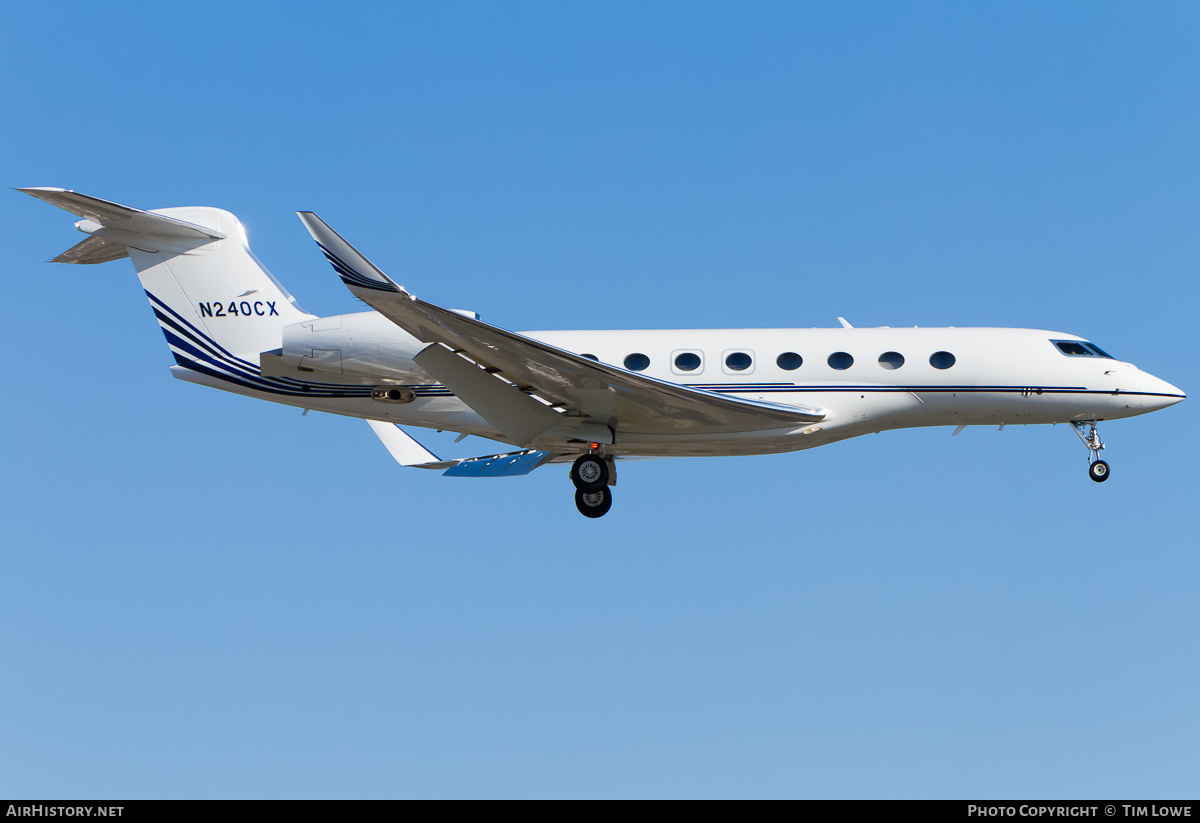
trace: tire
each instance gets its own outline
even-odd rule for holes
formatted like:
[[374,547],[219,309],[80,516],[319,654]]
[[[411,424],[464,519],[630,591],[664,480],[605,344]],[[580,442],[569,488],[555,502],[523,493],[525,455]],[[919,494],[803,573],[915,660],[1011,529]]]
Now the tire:
[[571,480],[577,489],[586,492],[593,493],[608,486],[609,471],[606,459],[597,455],[585,454],[576,459],[573,464],[570,473]]
[[578,489],[575,494],[575,500],[577,508],[583,515],[589,518],[599,518],[608,512],[612,504],[612,491],[606,485],[595,492],[586,492]]
[[1089,475],[1092,480],[1096,482],[1105,482],[1109,477],[1111,472],[1108,464],[1104,460],[1099,460],[1092,463],[1089,468]]

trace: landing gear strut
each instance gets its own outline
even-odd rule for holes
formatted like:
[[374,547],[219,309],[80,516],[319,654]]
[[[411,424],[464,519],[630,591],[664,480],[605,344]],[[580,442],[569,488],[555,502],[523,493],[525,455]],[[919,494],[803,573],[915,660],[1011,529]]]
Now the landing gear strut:
[[570,472],[570,477],[576,488],[575,499],[577,508],[585,517],[596,518],[603,516],[611,508],[613,497],[609,486],[610,474],[608,460],[598,451],[594,450],[586,454],[582,455],[573,462]]
[[[1110,475],[1110,468],[1107,462],[1099,459],[1099,452],[1105,448],[1098,435],[1095,422],[1088,423],[1071,421],[1071,424],[1079,438],[1089,450],[1089,477],[1096,482],[1105,482]],[[1089,431],[1085,434],[1084,430],[1085,426],[1090,426]]]

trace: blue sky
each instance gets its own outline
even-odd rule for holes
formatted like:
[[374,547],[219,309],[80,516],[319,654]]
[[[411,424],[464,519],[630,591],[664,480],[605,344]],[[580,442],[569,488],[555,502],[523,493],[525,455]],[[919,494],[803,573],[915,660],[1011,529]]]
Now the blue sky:
[[[458,480],[399,470],[362,422],[277,407],[171,380],[169,355],[129,263],[54,267],[43,262],[77,241],[70,216],[10,190],[0,200],[8,254],[4,341],[12,387],[3,406],[0,795],[60,797],[792,796],[801,797],[1195,797],[1200,760],[1194,399],[1155,415],[1104,425],[1112,481],[1088,482],[1085,452],[1067,427],[898,431],[786,456],[629,464],[603,521],[581,519],[560,469],[511,480]],[[855,325],[1018,325],[1077,333],[1194,394],[1200,170],[1200,11],[1190,3],[506,4],[24,4],[5,11],[3,159],[7,186],[63,186],[142,208],[212,204],[239,214],[257,254],[311,312],[358,311],[293,214],[311,208],[415,294],[509,328],[769,327]],[[434,450],[486,454],[490,444],[431,436]]]

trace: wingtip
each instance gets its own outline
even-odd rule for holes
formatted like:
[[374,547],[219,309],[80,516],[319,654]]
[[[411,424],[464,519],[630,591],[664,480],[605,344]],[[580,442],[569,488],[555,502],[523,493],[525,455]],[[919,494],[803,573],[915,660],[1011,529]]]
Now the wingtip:
[[66,194],[74,194],[73,190],[56,187],[14,187],[13,190],[44,200],[48,200],[48,196]]

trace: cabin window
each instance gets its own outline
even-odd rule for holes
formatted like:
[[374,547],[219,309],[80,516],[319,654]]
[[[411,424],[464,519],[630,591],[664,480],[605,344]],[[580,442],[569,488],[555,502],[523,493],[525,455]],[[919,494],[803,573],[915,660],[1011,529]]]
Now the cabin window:
[[580,356],[594,361],[598,362],[598,358],[596,355],[588,353],[581,353]]
[[786,352],[779,355],[777,359],[777,366],[781,369],[790,371],[798,369],[802,365],[803,361],[802,357],[798,354],[793,352]]
[[879,365],[883,368],[889,370],[894,370],[899,368],[904,365],[905,360],[903,356],[896,352],[886,352],[878,358]]
[[854,359],[849,353],[843,352],[835,352],[828,357],[828,363],[830,367],[836,370],[845,370],[849,368],[853,365]]
[[624,362],[625,368],[631,371],[642,371],[649,367],[650,363],[649,357],[641,353],[633,353],[625,357]]
[[939,351],[931,355],[929,361],[932,366],[937,369],[943,370],[951,368],[956,362],[955,356],[951,353],[944,351]]
[[725,359],[725,366],[732,371],[744,371],[748,369],[752,366],[753,362],[751,355],[745,352],[737,351],[728,353]]
[[1089,357],[1096,356],[1108,359],[1114,359],[1094,344],[1082,341],[1060,340],[1052,340],[1051,342],[1058,348],[1061,353],[1070,356],[1076,356]]
[[699,369],[702,364],[702,359],[699,354],[695,352],[685,351],[677,354],[674,359],[674,368],[679,371],[686,372],[691,372]]

